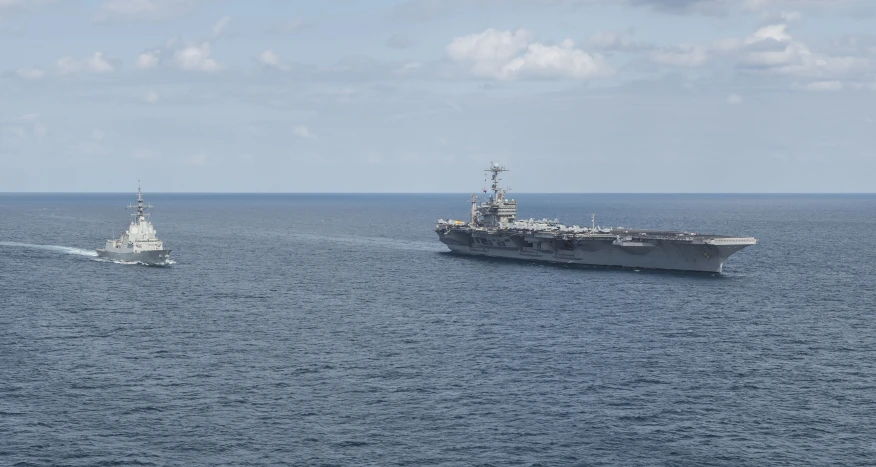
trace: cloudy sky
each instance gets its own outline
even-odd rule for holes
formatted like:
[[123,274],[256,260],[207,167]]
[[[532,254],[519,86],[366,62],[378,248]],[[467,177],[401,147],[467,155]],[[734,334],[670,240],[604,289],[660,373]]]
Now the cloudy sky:
[[876,181],[876,0],[283,0],[0,0],[0,191],[132,191],[139,177],[149,192],[471,192],[483,187],[483,168],[495,159],[510,167],[506,180],[519,192],[875,192]]

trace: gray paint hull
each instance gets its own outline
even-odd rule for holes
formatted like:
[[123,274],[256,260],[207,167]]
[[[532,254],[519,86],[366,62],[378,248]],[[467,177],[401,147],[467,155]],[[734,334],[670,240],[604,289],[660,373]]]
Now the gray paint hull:
[[562,248],[557,248],[551,243],[547,248],[539,250],[511,245],[505,247],[485,246],[472,242],[470,235],[455,232],[447,235],[439,235],[440,239],[455,253],[478,256],[507,258],[530,261],[541,261],[567,264],[689,271],[721,273],[725,262],[729,256],[749,245],[715,245],[665,241],[656,241],[650,246],[618,246],[610,240],[581,240],[571,244],[562,244]]
[[136,262],[149,265],[165,265],[169,259],[170,250],[153,250],[137,252],[120,252],[108,251],[104,249],[96,249],[98,257],[125,262]]

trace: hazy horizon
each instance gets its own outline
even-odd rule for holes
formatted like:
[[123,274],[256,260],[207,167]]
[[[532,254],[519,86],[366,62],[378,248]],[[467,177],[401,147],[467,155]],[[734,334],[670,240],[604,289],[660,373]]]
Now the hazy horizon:
[[[802,195],[806,196],[829,195],[845,196],[850,195],[876,195],[876,192],[520,192],[514,193],[508,192],[507,199],[514,199],[514,195],[658,195],[770,195],[781,196]],[[228,191],[224,192],[218,191],[157,191],[153,192],[143,193],[144,198],[153,194],[162,195],[166,194],[219,195],[455,195],[468,196],[479,193],[473,192],[339,192],[295,192],[291,191],[285,192]],[[28,191],[6,192],[0,191],[0,195],[35,194],[57,195],[70,194],[101,194],[124,195],[130,194],[136,197],[136,192],[110,191]],[[481,192],[480,199],[485,198]]]

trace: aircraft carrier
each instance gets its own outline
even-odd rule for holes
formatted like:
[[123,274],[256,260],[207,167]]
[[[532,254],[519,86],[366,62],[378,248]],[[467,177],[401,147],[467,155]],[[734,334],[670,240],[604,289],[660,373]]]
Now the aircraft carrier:
[[480,205],[472,194],[469,220],[439,220],[435,229],[441,241],[453,251],[460,254],[586,265],[721,273],[725,262],[732,254],[758,242],[754,237],[738,237],[687,232],[622,228],[603,228],[595,225],[595,216],[591,216],[591,226],[564,225],[555,220],[516,220],[516,201],[505,197],[507,190],[499,187],[499,174],[508,170],[498,164],[493,163],[486,171],[492,174],[492,195]]
[[171,250],[164,249],[163,242],[156,237],[157,232],[148,219],[149,214],[143,212],[148,208],[152,208],[151,204],[144,206],[141,189],[138,182],[137,206],[130,205],[127,207],[136,210],[127,231],[121,234],[120,239],[110,239],[106,241],[105,247],[96,249],[98,257],[119,261],[140,263],[148,265],[164,265],[168,263]]

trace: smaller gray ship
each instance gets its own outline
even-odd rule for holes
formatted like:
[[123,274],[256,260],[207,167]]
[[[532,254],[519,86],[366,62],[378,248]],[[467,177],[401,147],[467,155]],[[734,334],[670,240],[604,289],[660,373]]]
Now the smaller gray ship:
[[148,219],[149,214],[145,214],[145,210],[154,206],[143,204],[142,192],[138,181],[138,187],[137,206],[129,205],[128,208],[136,209],[136,213],[132,214],[134,218],[129,225],[128,230],[121,234],[120,238],[107,240],[105,247],[96,249],[98,257],[105,258],[117,261],[142,263],[148,265],[166,265],[169,260],[170,250],[164,248],[162,241],[157,238],[157,232]]

